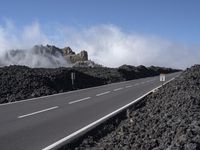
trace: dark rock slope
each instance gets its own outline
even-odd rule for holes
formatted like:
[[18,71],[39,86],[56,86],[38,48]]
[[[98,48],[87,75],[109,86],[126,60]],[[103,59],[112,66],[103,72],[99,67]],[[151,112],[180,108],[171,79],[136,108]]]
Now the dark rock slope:
[[[90,76],[74,70],[70,68],[45,69],[36,68],[32,69],[24,66],[9,66],[11,67],[6,67],[0,68],[0,103],[4,103],[9,102],[30,98],[53,94],[67,91],[75,89],[80,89],[105,84],[105,83],[104,79],[99,78]],[[72,87],[71,80],[71,72],[75,72],[76,76],[75,85],[75,87]]]
[[[92,68],[88,67],[84,68],[56,68],[52,69],[42,68],[30,68],[23,66],[10,66],[6,67],[0,68],[0,103],[4,103],[9,102],[16,101],[24,99],[36,97],[58,93],[78,89],[101,85],[109,83],[122,81],[149,76],[157,75],[161,72],[165,71],[167,73],[173,72],[178,70],[155,67],[157,70],[150,69],[143,66],[141,70],[140,67],[135,67],[126,69],[122,67],[121,69],[116,68],[96,67]],[[72,87],[71,80],[71,72],[75,72],[76,76],[75,83],[75,87]]]
[[139,66],[135,67],[135,66],[128,65],[124,65],[117,68],[98,67],[89,68],[87,67],[74,67],[74,69],[83,73],[96,77],[98,77],[106,79],[107,83],[111,83],[116,82],[129,80],[141,78],[153,76],[159,75],[161,73],[171,73],[175,72],[180,71],[180,70],[168,68],[151,66],[152,67]]
[[200,150],[200,65],[196,65],[183,72],[178,78],[161,88],[156,92],[148,96],[135,106],[131,108],[130,118],[125,118],[120,115],[107,121],[104,125],[97,128],[90,132],[86,135],[79,141],[74,144],[61,148],[64,149],[70,149],[83,150],[87,149],[98,150],[168,150]]

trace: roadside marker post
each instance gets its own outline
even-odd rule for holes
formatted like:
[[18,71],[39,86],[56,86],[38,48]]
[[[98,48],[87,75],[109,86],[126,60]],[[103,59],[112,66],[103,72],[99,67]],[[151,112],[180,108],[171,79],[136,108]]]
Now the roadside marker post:
[[75,88],[74,83],[75,77],[75,73],[73,71],[71,74],[72,87],[74,89]]
[[164,83],[166,78],[165,75],[166,74],[161,73],[160,76],[160,80],[162,83],[163,86],[163,82]]

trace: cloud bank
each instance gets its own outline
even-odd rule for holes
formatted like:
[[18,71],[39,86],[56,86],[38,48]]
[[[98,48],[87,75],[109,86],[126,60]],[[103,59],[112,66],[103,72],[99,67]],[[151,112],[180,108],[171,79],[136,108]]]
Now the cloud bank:
[[[12,24],[14,23],[7,22],[4,26],[0,26],[0,61],[5,60],[3,57],[5,52],[10,49],[29,48],[37,44],[53,44],[62,47],[69,46],[76,50],[87,50],[89,54],[89,58],[102,65],[112,67],[117,67],[124,64],[137,65],[145,65],[147,66],[154,65],[178,68],[183,68],[189,67],[194,64],[199,63],[200,54],[199,50],[200,46],[188,46],[184,44],[171,41],[154,36],[148,35],[142,35],[135,33],[129,33],[125,32],[118,27],[113,25],[103,25],[95,26],[83,29],[70,28],[65,26],[53,27],[50,33],[46,33],[41,29],[41,25],[37,22],[27,26],[18,29]],[[45,65],[49,62],[45,61],[44,62],[40,62],[41,66],[45,67],[51,64]],[[38,60],[43,60],[42,56],[38,57],[36,56],[32,59],[30,58],[26,60],[35,60],[35,58],[39,58]],[[32,63],[29,63],[21,61],[21,66],[24,63],[29,66],[34,67],[34,65],[31,66]],[[6,63],[9,64],[9,61]],[[60,64],[64,65],[63,63]]]
[[[72,66],[60,55],[54,56],[48,53],[47,52],[46,54],[44,49],[43,52],[35,52],[32,47],[35,45],[39,44],[47,45],[45,44],[51,43],[50,39],[42,32],[39,23],[34,23],[28,26],[26,26],[19,30],[9,21],[4,25],[6,26],[0,26],[0,66],[17,65],[23,65],[28,66],[34,68],[48,68],[63,67],[63,66],[67,67]],[[11,51],[12,49],[17,50],[21,50],[23,51],[18,52],[16,56],[15,52]]]

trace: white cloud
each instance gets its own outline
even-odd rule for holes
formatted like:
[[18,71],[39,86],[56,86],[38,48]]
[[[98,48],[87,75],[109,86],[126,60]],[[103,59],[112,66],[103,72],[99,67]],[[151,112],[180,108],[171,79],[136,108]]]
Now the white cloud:
[[188,47],[182,44],[177,43],[153,36],[141,35],[136,34],[132,33],[128,33],[124,32],[117,27],[112,25],[101,25],[103,26],[98,26],[86,29],[82,31],[77,31],[76,33],[70,41],[71,45],[79,49],[86,49],[89,53],[90,57],[99,63],[108,66],[115,67],[119,66],[123,64],[140,65],[144,65],[148,66],[153,65],[181,68],[188,67],[196,63],[200,63],[199,59],[200,57],[200,52],[197,47]]
[[[66,46],[70,46],[75,50],[79,49],[79,50],[83,49],[87,50],[89,54],[89,58],[97,62],[106,66],[115,67],[119,66],[123,64],[138,65],[148,65],[146,66],[154,65],[170,67],[183,68],[188,67],[196,63],[200,63],[199,61],[200,55],[199,47],[186,46],[183,44],[170,41],[157,37],[124,32],[118,27],[113,25],[103,25],[82,29],[78,29],[66,27],[55,27],[52,29],[52,33],[48,33],[48,35],[42,30],[40,24],[37,22],[31,24],[20,29],[18,29],[14,26],[12,22],[7,22],[5,26],[0,26],[0,58],[2,62],[2,55],[7,49],[16,48],[24,48],[31,47],[36,44],[54,44],[62,47]],[[23,65],[23,61],[19,63]]]
[[[47,54],[34,53],[33,51],[30,51],[33,46],[37,44],[41,44],[45,45],[47,44],[51,44],[51,43],[48,38],[41,30],[39,23],[35,22],[28,26],[26,26],[21,29],[16,29],[16,27],[9,21],[7,21],[5,25],[6,26],[0,26],[0,65],[25,65],[31,67],[54,67],[69,66],[69,65],[64,59],[62,56],[57,56],[57,57]],[[11,53],[12,52],[8,51],[12,49],[26,49],[23,52],[15,56],[11,55]]]
[[6,50],[7,49],[27,48],[29,48],[36,44],[45,44],[49,43],[49,39],[48,38],[41,30],[41,28],[38,22],[35,22],[29,25],[25,26],[21,28],[16,28],[14,24],[10,20],[6,20],[6,21],[5,25],[0,25],[0,43],[4,43],[0,45],[0,50],[1,52]]
[[26,46],[32,46],[38,44],[45,44],[49,43],[48,37],[41,31],[39,23],[35,22],[37,23],[34,23],[29,26],[24,27],[22,34],[22,45],[26,44]]

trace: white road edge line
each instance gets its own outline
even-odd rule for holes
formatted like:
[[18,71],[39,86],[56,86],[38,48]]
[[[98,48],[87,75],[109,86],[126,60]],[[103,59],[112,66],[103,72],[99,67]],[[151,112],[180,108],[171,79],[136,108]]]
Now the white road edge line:
[[91,99],[91,97],[87,97],[85,98],[84,98],[77,100],[69,102],[68,104],[72,104],[86,100]]
[[116,89],[112,90],[114,91],[118,91],[124,89],[122,88],[118,88]]
[[105,91],[107,92],[100,93],[96,95],[97,97],[100,96],[110,93],[112,91]]
[[[148,95],[152,92],[161,87],[163,86],[161,85],[157,87],[150,91],[138,98],[122,107],[103,117],[99,119],[84,127],[78,130],[67,136],[52,144],[42,149],[43,150],[51,150],[63,143],[76,136],[82,132],[101,122],[118,113],[124,109],[128,108],[130,106],[143,98]],[[170,82],[176,78],[173,78],[163,84],[164,85]]]
[[129,85],[125,86],[125,88],[129,88],[134,87],[132,85]]
[[54,109],[58,108],[58,106],[54,106],[56,107],[53,107],[46,109],[35,112],[24,115],[18,116],[19,119],[22,118],[26,117],[37,114],[48,111]]

